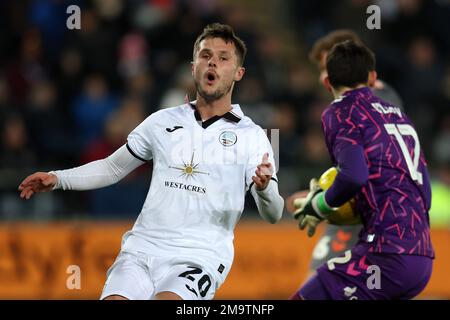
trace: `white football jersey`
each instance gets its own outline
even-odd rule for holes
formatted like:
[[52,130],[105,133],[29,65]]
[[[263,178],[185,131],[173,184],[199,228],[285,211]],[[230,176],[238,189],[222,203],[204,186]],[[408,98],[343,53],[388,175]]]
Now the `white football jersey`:
[[[202,123],[194,102],[156,112],[143,121],[128,137],[127,148],[134,156],[145,161],[153,159],[153,170],[150,188],[141,212],[133,228],[124,235],[122,243],[122,250],[140,251],[154,255],[184,257],[203,264],[223,280],[229,272],[234,257],[233,239],[235,226],[239,219],[244,208],[245,194],[252,184],[252,178],[265,153],[269,153],[269,159],[276,173],[273,151],[265,132],[249,118],[243,115],[239,105],[232,105],[232,110],[221,117],[215,116]],[[277,180],[274,172],[273,179]]]

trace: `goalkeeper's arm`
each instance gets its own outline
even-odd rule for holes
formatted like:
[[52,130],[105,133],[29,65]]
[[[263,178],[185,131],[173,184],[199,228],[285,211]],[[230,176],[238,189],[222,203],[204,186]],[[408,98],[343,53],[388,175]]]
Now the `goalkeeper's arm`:
[[304,202],[295,213],[296,218],[301,214],[315,216],[318,220],[323,220],[336,209],[355,196],[355,194],[368,182],[369,173],[366,161],[364,155],[364,151],[362,147],[358,145],[351,145],[342,150],[337,157],[337,164],[339,169],[334,181],[328,190],[322,191],[316,182],[311,184],[310,188],[311,190]]
[[369,176],[369,172],[366,160],[365,159],[364,150],[362,146],[358,145],[352,145],[343,149],[337,156],[338,173],[333,183],[324,195],[324,202],[330,207],[339,207],[354,197],[357,192],[367,183]]

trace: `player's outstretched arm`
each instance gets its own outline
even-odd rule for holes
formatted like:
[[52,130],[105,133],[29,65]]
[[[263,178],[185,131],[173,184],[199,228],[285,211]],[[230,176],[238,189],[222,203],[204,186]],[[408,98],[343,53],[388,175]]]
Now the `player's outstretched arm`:
[[271,223],[277,223],[281,218],[284,206],[284,199],[279,194],[277,182],[272,180],[272,176],[274,171],[272,165],[268,160],[269,156],[267,152],[263,157],[262,162],[257,167],[255,174],[252,178],[254,185],[251,191],[257,205],[259,213],[263,219]]
[[23,180],[17,189],[21,192],[20,197],[27,200],[31,198],[35,193],[46,192],[51,191],[57,183],[57,179],[56,175],[48,173],[42,172],[37,172],[31,175],[30,175]]
[[91,162],[82,166],[65,170],[52,171],[49,173],[38,172],[28,177],[20,184],[19,188],[22,198],[29,199],[35,193],[49,191],[54,189],[73,190],[90,190],[105,187],[116,183],[136,168],[145,162],[132,155],[125,145],[124,145],[107,158]]

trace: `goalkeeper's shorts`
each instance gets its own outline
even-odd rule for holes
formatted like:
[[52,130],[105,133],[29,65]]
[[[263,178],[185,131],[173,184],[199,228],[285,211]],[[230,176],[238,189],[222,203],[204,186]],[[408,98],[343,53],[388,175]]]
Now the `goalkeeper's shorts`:
[[337,259],[332,259],[318,269],[317,274],[300,289],[297,295],[306,300],[324,300],[328,299],[337,300],[385,300],[397,299],[406,300],[414,298],[425,288],[431,276],[433,260],[429,257],[414,255],[406,255],[383,253],[372,253],[357,247]]
[[310,269],[316,270],[330,259],[344,254],[344,252],[353,248],[359,240],[359,234],[362,228],[362,225],[347,225],[337,226],[339,225],[326,224],[324,233],[315,246],[312,255],[312,259]]

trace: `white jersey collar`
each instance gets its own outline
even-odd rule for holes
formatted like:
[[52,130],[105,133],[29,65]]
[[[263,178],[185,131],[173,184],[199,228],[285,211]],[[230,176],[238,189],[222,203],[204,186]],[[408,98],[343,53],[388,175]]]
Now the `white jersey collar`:
[[202,128],[206,128],[218,120],[223,118],[232,122],[237,123],[241,120],[244,115],[239,105],[237,104],[233,104],[231,105],[232,109],[221,116],[217,115],[214,116],[205,121],[202,121],[200,115],[197,110],[196,107],[196,100],[186,103],[194,110],[194,114],[197,121],[201,122]]

